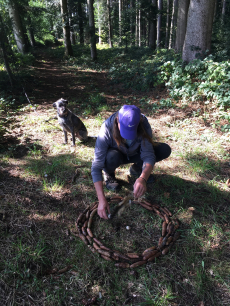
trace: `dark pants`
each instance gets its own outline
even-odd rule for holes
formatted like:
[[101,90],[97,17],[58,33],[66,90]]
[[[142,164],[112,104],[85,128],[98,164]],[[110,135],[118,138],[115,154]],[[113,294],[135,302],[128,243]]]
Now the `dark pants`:
[[[106,160],[105,162],[106,168],[103,170],[110,174],[114,173],[115,169],[119,167],[120,165],[125,164],[133,163],[137,165],[138,167],[142,168],[143,162],[140,157],[140,151],[136,154],[132,156],[126,157],[128,156],[124,154],[118,150],[114,149],[109,149],[107,153]],[[171,149],[170,146],[164,143],[157,143],[154,147],[153,146],[156,158],[156,162],[158,162],[169,157],[171,153]]]

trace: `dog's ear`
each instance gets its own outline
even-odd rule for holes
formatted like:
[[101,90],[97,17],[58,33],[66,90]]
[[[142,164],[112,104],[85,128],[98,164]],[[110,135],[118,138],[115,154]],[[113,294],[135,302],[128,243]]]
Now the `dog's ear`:
[[57,105],[55,101],[53,104],[54,109],[55,108],[57,108]]
[[62,98],[61,97],[61,101],[66,104],[68,104],[68,100],[66,100]]

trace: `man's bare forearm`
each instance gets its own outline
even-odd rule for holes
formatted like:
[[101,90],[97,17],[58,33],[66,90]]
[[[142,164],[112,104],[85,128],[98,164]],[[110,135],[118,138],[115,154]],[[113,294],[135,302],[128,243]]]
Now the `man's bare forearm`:
[[147,163],[143,163],[142,169],[142,173],[141,173],[140,177],[144,178],[146,181],[146,183],[153,169],[153,166],[151,164]]
[[108,215],[110,212],[109,206],[107,201],[105,197],[105,195],[103,189],[103,182],[101,181],[97,181],[99,182],[95,182],[94,184],[98,198],[99,202],[98,209],[98,214],[101,218],[108,219],[107,213]]
[[97,181],[99,182],[95,182],[94,184],[96,191],[99,202],[100,202],[100,201],[105,199],[105,197],[103,189],[103,182],[101,181]]

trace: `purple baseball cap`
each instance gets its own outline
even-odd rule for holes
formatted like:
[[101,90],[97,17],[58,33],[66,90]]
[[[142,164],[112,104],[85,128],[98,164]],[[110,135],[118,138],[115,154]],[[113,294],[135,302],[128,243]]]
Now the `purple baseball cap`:
[[137,134],[137,129],[140,121],[141,115],[140,109],[137,107],[133,105],[124,105],[119,111],[118,117],[120,125],[120,133],[121,135],[124,139],[133,140],[136,138]]

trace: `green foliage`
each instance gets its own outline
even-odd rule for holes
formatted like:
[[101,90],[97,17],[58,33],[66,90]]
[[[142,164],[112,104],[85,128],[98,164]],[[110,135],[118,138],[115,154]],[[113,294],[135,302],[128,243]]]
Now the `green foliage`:
[[15,99],[11,99],[13,98],[10,96],[6,98],[2,95],[0,95],[0,138],[4,137],[5,135],[8,131],[6,127],[6,123],[8,119],[3,117],[2,115],[3,113],[7,114],[8,113],[10,109],[15,108]]
[[[135,50],[134,48],[130,48],[128,54],[123,56],[124,60],[118,64],[115,62],[113,66],[110,68],[109,72],[112,83],[122,83],[125,88],[132,88],[137,90],[146,91],[153,87],[160,85],[164,85],[167,77],[167,70],[165,73],[161,73],[161,68],[164,63],[171,60],[175,57],[173,50],[158,50],[156,54],[149,54],[149,49],[148,51],[144,48],[138,48],[141,50]],[[143,50],[147,51],[143,54],[140,54],[140,51],[145,51]]]
[[[213,103],[217,106],[226,108],[230,107],[230,61],[222,61],[220,62],[214,61],[214,56],[210,55],[203,60],[198,59],[191,62],[185,67],[179,62],[173,61],[166,66],[167,70],[169,70],[168,65],[171,65],[170,69],[172,73],[169,80],[166,84],[169,88],[171,97],[176,100],[182,99],[183,100],[198,101],[198,100],[203,102],[207,105]],[[162,67],[165,70],[164,64]]]
[[16,68],[18,68],[24,66],[29,66],[33,64],[35,60],[35,58],[33,54],[29,53],[24,55],[20,53],[15,53],[15,55],[13,63]]
[[103,93],[94,93],[96,94],[91,94],[84,104],[83,102],[80,106],[84,107],[84,111],[83,113],[85,116],[94,114],[102,111],[106,111],[107,109],[107,101],[103,95]]

